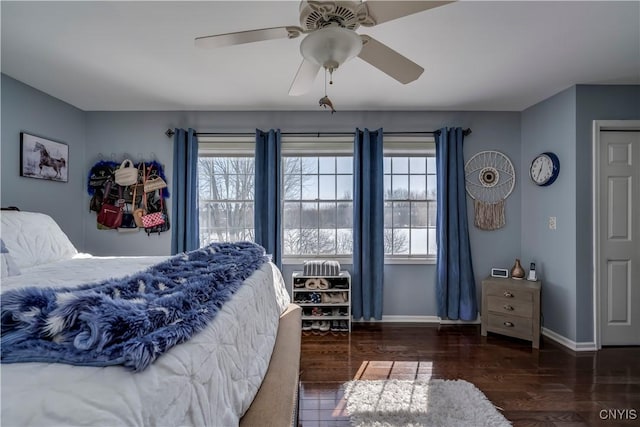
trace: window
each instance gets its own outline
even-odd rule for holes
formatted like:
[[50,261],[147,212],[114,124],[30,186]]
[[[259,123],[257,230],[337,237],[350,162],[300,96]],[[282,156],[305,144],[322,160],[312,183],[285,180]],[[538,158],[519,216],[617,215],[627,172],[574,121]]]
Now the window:
[[283,230],[282,246],[284,257],[343,256],[351,256],[353,241],[353,172],[352,141],[319,140],[315,137],[312,142],[303,142],[299,140],[287,142],[283,139],[282,161],[283,185],[283,216],[282,220]]
[[415,142],[396,143],[392,140],[388,144],[385,139],[384,178],[384,250],[386,259],[427,258],[435,258],[437,249],[436,242],[436,166],[434,145]]
[[209,144],[200,142],[199,147],[198,172],[200,245],[206,245],[212,242],[254,240],[254,154],[254,143],[223,143]]

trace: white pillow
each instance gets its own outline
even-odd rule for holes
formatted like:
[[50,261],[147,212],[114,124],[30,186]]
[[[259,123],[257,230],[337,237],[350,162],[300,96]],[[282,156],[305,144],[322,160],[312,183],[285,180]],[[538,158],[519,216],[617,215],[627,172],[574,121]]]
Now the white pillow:
[[0,278],[3,278],[11,276],[19,275],[20,271],[16,264],[5,245],[3,239],[0,239]]
[[20,269],[28,268],[36,265],[69,259],[78,253],[75,247],[58,225],[50,216],[40,213],[16,211],[1,211],[1,237],[11,255]]

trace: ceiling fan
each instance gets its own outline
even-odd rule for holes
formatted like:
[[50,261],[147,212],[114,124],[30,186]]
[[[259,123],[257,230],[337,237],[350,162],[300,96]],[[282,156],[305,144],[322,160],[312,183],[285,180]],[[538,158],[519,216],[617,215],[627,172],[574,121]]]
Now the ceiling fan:
[[302,34],[307,34],[299,48],[304,59],[299,68],[289,91],[289,95],[301,95],[308,92],[321,68],[325,68],[331,73],[346,61],[356,56],[405,85],[415,80],[425,71],[422,67],[382,43],[367,35],[360,35],[354,31],[361,26],[370,27],[452,2],[423,0],[419,1],[371,0],[363,1],[302,0],[300,4],[300,26],[289,26],[268,28],[199,37],[195,38],[195,46],[203,48],[214,48],[281,38],[295,39]]

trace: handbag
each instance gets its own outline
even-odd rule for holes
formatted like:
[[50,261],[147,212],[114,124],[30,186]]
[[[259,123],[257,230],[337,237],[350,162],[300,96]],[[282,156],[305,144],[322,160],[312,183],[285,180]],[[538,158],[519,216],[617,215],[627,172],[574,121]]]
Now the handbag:
[[163,189],[163,188],[167,187],[167,183],[158,175],[152,176],[151,175],[153,167],[150,166],[145,177],[144,185],[144,189],[145,193]]
[[118,228],[122,223],[123,211],[122,207],[115,205],[107,203],[103,203],[99,213],[97,217],[97,223],[107,228],[112,229]]
[[145,217],[151,217],[147,220],[149,225],[150,226],[145,226],[145,230],[149,236],[152,233],[159,233],[167,231],[170,229],[169,218],[166,211],[166,207],[164,204],[164,200],[162,195],[162,191],[158,191],[157,194],[159,196],[160,202],[159,211],[149,214],[148,214],[143,217],[143,222]]
[[125,186],[133,185],[137,183],[138,179],[138,168],[134,167],[132,161],[129,159],[124,159],[119,168],[115,172],[115,181],[118,185]]
[[[121,224],[117,229],[117,231],[123,233],[138,232],[139,229],[136,223],[134,214],[128,210],[128,204],[124,203],[125,209],[122,215],[122,220]],[[133,199],[135,200],[136,192],[134,187]]]

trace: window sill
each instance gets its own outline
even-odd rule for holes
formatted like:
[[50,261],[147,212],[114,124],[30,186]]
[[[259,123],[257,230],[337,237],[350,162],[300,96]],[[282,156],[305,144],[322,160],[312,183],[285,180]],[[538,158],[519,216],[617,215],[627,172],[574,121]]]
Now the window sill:
[[394,258],[385,258],[384,265],[434,265],[438,262],[436,258],[418,258],[414,257],[410,258],[401,258],[398,257]]

